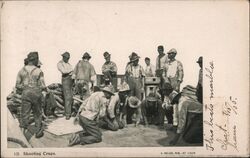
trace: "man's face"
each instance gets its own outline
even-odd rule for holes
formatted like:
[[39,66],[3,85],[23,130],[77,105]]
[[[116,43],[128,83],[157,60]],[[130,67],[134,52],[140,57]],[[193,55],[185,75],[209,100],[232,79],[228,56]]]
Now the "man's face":
[[137,66],[139,62],[139,59],[138,59],[134,61],[133,64],[135,66]]
[[63,56],[63,60],[65,63],[69,63],[68,62],[70,58],[71,57]]
[[146,65],[150,65],[150,60],[146,59],[145,61]]
[[159,54],[163,54],[164,50],[162,48],[158,48],[158,52]]
[[108,56],[105,58],[106,62],[110,62],[111,57],[109,56]]
[[33,65],[37,66],[39,61],[39,58],[35,58],[33,62]]
[[168,53],[168,58],[171,60],[175,59],[176,54],[172,52],[173,53]]
[[111,93],[105,92],[104,93],[106,99],[110,99],[112,95]]

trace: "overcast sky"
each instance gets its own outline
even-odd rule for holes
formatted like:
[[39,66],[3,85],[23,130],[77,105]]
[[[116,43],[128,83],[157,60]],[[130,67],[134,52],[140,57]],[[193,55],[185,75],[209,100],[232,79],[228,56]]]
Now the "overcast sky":
[[[239,16],[238,11],[242,9],[242,15],[246,14],[247,8],[241,3],[232,2],[198,1],[179,2],[169,1],[146,2],[139,1],[133,2],[129,1],[117,2],[113,1],[99,2],[82,1],[32,2],[9,2],[4,3],[2,15],[2,23],[1,27],[2,41],[1,53],[2,75],[2,85],[7,95],[15,85],[16,75],[23,65],[23,60],[30,51],[38,51],[42,64],[42,70],[44,71],[46,84],[60,82],[61,76],[57,69],[56,64],[61,58],[61,54],[67,50],[71,55],[70,62],[74,67],[85,51],[90,53],[92,57],[90,61],[94,66],[97,72],[100,73],[102,64],[104,63],[103,52],[107,51],[112,54],[111,58],[118,66],[118,73],[123,74],[129,55],[134,51],[141,57],[140,64],[145,67],[144,57],[150,57],[155,66],[158,45],[163,45],[166,52],[174,47],[178,52],[176,58],[183,63],[184,69],[184,79],[182,86],[189,85],[197,86],[199,66],[196,62],[199,56],[213,56],[214,60],[219,59],[227,60],[227,53],[232,54],[238,52],[243,43],[238,40],[246,36],[245,32],[240,30],[246,30],[247,26],[240,25],[248,16]],[[232,56],[228,57],[240,63],[244,59]],[[221,68],[227,68],[228,64],[224,64]]]

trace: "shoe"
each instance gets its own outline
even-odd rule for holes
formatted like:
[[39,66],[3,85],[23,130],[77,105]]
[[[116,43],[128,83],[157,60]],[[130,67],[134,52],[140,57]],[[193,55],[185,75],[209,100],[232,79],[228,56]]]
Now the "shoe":
[[66,120],[69,120],[70,118],[70,116],[66,116]]
[[43,130],[44,129],[40,129],[36,134],[35,136],[36,138],[40,138],[44,135]]
[[74,111],[71,115],[72,117],[76,117],[77,113],[77,112]]
[[173,129],[173,124],[167,124],[166,129],[167,130],[173,130],[174,128]]
[[80,144],[80,138],[79,134],[74,134],[70,137],[68,146],[73,146],[79,144]]

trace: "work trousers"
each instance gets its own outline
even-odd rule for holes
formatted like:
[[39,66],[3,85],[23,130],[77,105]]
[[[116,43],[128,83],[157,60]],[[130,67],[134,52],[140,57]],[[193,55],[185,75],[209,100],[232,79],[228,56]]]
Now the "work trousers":
[[115,131],[119,130],[117,129],[122,129],[124,126],[124,124],[118,119],[116,117],[112,119],[107,117],[103,117],[105,118],[100,118],[99,123],[99,127],[110,130]]
[[71,112],[73,101],[73,90],[72,92],[73,81],[70,75],[69,75],[65,77],[62,77],[62,86],[64,99],[65,109],[65,116],[71,116]]
[[142,100],[143,96],[144,91],[143,93],[142,89],[143,87],[142,83],[142,79],[140,78],[128,77],[128,84],[131,91],[131,96],[135,96],[139,99]]
[[102,134],[98,126],[98,123],[96,121],[92,120],[89,119],[83,116],[79,115],[79,123],[82,127],[84,130],[84,132],[80,132],[79,137],[80,135],[80,144],[85,145],[83,144],[88,144],[97,143],[102,141]]
[[90,96],[90,91],[89,82],[84,80],[77,79],[76,82],[76,90],[79,95],[80,95],[80,99],[84,100],[85,99],[89,96]]
[[169,108],[165,110],[165,115],[167,119],[168,123],[169,124],[173,124],[173,107],[169,107]]
[[37,88],[25,88],[22,93],[22,100],[21,113],[20,126],[21,128],[25,128],[27,129],[29,125],[29,120],[31,112],[32,110],[33,112],[33,113],[35,121],[35,125],[38,131],[41,129],[42,125],[42,111],[41,107],[42,105],[43,97],[41,89]]
[[164,123],[164,110],[163,110],[161,102],[156,103],[156,102],[152,105],[147,104],[149,103],[142,104],[141,110],[142,108],[142,113],[144,120],[146,124],[149,123],[153,123],[157,125],[163,125]]

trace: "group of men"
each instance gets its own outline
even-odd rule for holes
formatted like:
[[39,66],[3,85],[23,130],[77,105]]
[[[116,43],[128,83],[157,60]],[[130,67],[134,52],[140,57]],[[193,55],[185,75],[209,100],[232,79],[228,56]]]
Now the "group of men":
[[[104,86],[100,88],[97,85],[97,79],[96,72],[93,65],[89,61],[91,57],[89,53],[84,53],[81,60],[77,63],[74,69],[69,63],[70,53],[66,52],[62,54],[62,60],[58,62],[57,67],[62,75],[62,85],[65,107],[65,116],[67,121],[72,115],[73,93],[73,86],[80,97],[83,102],[79,108],[76,116],[75,123],[79,123],[84,130],[81,132],[73,133],[69,141],[69,146],[80,144],[88,144],[102,141],[102,134],[99,128],[105,128],[114,131],[125,127],[130,123],[134,122],[136,127],[143,122],[146,126],[153,122],[157,125],[163,126],[165,115],[169,124],[173,126],[174,114],[177,110],[172,106],[164,106],[170,104],[169,99],[172,103],[180,91],[180,86],[184,76],[182,63],[174,58],[178,52],[173,48],[165,55],[163,46],[158,46],[158,56],[156,62],[156,69],[150,62],[150,58],[145,58],[146,67],[144,69],[139,63],[140,58],[134,51],[129,57],[129,61],[125,69],[125,77],[121,85],[117,86],[117,66],[111,59],[111,54],[107,52],[103,54],[105,61],[102,67]],[[19,72],[17,77],[16,88],[19,93],[22,94],[22,102],[20,126],[23,130],[27,130],[29,116],[32,109],[35,117],[35,124],[37,128],[36,137],[38,138],[43,136],[43,129],[41,124],[42,116],[41,102],[42,98],[42,91],[48,91],[45,85],[43,73],[39,67],[39,57],[37,52],[30,52],[26,60],[26,65]],[[159,85],[159,95],[156,93],[151,93],[144,98],[145,88],[145,77],[158,77],[162,80]],[[199,81],[197,88],[198,101],[202,102],[202,58],[199,58],[198,62],[201,67]],[[150,118],[154,114],[154,121]]]

